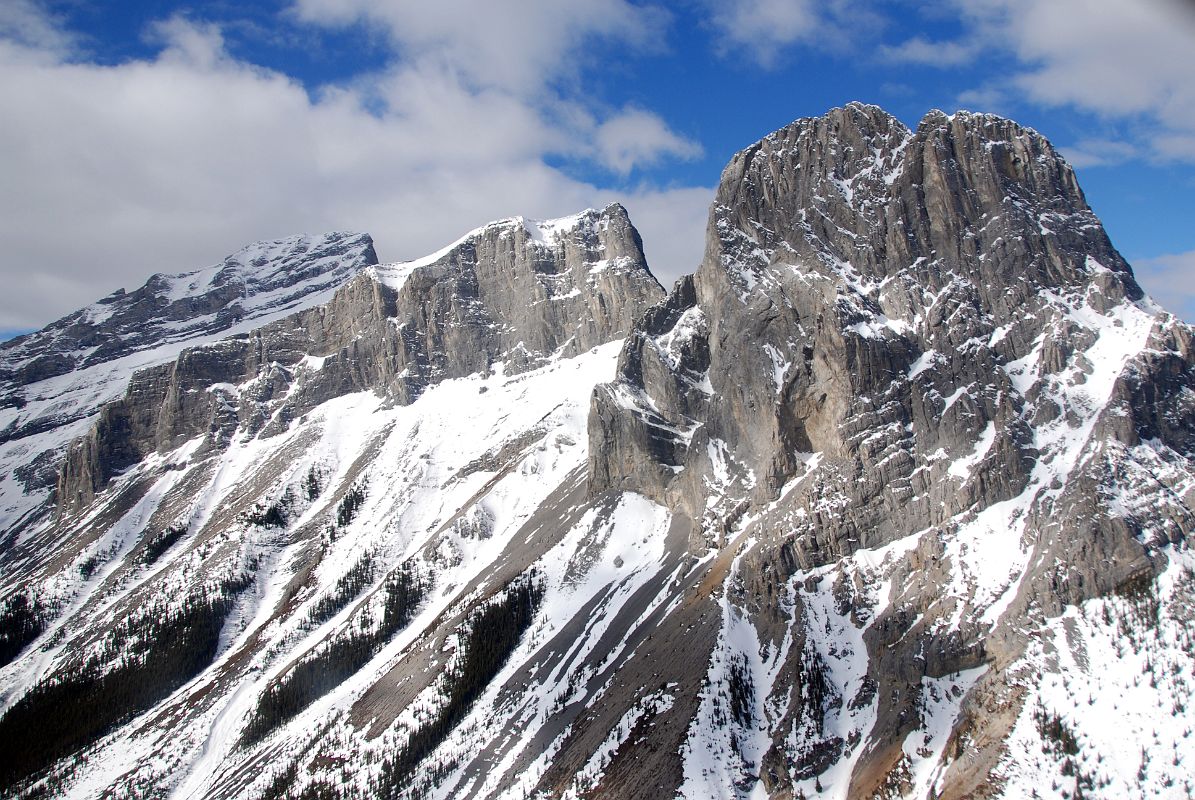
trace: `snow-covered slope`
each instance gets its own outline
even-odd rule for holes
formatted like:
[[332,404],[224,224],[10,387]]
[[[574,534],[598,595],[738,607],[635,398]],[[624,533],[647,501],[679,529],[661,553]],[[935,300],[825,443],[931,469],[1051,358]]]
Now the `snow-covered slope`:
[[[91,497],[30,524],[13,517],[5,563],[7,657],[23,651],[0,675],[8,731],[25,717],[69,717],[65,733],[51,721],[29,749],[8,750],[0,770],[7,785],[51,761],[73,742],[91,743],[95,770],[59,765],[44,784],[71,796],[244,793],[286,771],[277,740],[309,741],[311,721],[338,718],[437,637],[460,637],[485,597],[498,597],[538,558],[534,581],[523,580],[537,607],[560,605],[562,620],[607,589],[604,579],[575,586],[596,562],[614,579],[654,576],[661,554],[646,530],[601,552],[587,534],[636,524],[666,527],[668,513],[634,496],[615,501],[614,519],[575,510],[575,530],[559,548],[549,539],[519,540],[551,494],[584,498],[585,423],[592,386],[611,377],[621,335],[661,291],[647,270],[637,235],[619,206],[553,221],[507,220],[481,228],[426,259],[394,265],[366,265],[331,297],[242,335],[182,350],[174,361],[137,372],[125,397],[105,407],[86,439],[71,450],[58,482],[60,493],[79,482],[71,464],[92,464]],[[318,665],[320,690],[279,712],[261,704],[260,692],[306,664]],[[462,336],[476,346],[470,353],[429,352],[429,340]],[[386,696],[384,713],[390,723],[408,711]],[[429,709],[436,705],[438,683],[422,687]],[[64,698],[80,690],[94,699],[71,705]],[[294,744],[281,748],[294,760],[304,755]],[[573,548],[583,554],[584,564],[569,566]],[[254,767],[267,754],[278,770]],[[128,713],[156,708],[121,726]],[[625,587],[606,603],[625,603]],[[397,353],[385,343],[397,331]],[[255,747],[241,746],[250,729]]]
[[647,269],[637,233],[619,205],[554,221],[500,220],[412,263],[359,266],[327,296],[122,377],[127,390],[101,410],[78,395],[87,431],[51,464],[56,506],[9,516],[0,572],[0,795],[90,798],[405,798],[1186,797],[1191,774],[1195,493],[1195,351],[1192,330],[1145,299],[1082,197],[1071,170],[1040,135],[994,116],[931,113],[914,132],[877,108],[855,104],[784,128],[737,155],[722,176],[702,265],[665,297]]
[[5,476],[0,486],[0,516],[9,528],[35,514],[47,498],[66,444],[84,434],[101,406],[123,395],[135,370],[173,360],[184,349],[256,328],[302,309],[326,303],[337,288],[366,266],[378,263],[371,238],[363,234],[333,233],[318,237],[300,236],[249,245],[218,264],[194,272],[152,276],[144,286],[128,294],[123,289],[38,331],[0,344],[0,468]]

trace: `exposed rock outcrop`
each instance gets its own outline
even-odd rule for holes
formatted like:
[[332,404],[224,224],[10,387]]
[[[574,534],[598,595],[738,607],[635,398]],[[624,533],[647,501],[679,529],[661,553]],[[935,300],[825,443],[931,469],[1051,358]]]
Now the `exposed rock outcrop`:
[[[1041,419],[1013,409],[1020,399],[1003,367],[1024,357],[1037,345],[1052,294],[1090,291],[1099,311],[1142,294],[1084,199],[1069,167],[1042,137],[1000,117],[932,112],[914,133],[877,107],[852,105],[821,118],[797,121],[735,156],[724,172],[711,214],[706,255],[696,274],[669,297],[667,320],[660,313],[634,331],[620,365],[622,380],[595,396],[595,435],[602,436],[603,419],[625,427],[658,413],[667,426],[647,429],[640,437],[617,437],[625,448],[640,440],[646,457],[623,460],[651,463],[663,437],[681,465],[705,466],[711,441],[727,442],[730,454],[754,480],[754,498],[771,500],[788,480],[804,471],[807,455],[860,460],[862,468],[885,484],[903,480],[939,447],[956,454],[991,422],[997,424],[1003,479],[952,494],[946,514],[1016,494],[1034,457],[1026,424]],[[633,471],[607,468],[603,448],[593,448],[595,491],[614,482],[663,500],[673,482],[686,498],[704,492],[684,471],[666,470],[660,481],[636,480]],[[856,525],[881,537],[917,530],[923,519],[879,523],[875,516]],[[904,445],[914,449],[882,469],[871,469],[890,449]],[[926,486],[938,485],[950,462],[943,461],[924,477]],[[1068,330],[1042,344],[1062,355]],[[891,425],[886,441],[858,435]],[[1066,357],[1046,356],[1045,369],[1060,370]],[[650,413],[631,404],[639,394],[651,399]],[[928,497],[926,507],[946,498]]]
[[332,290],[365,267],[379,263],[370,237],[364,234],[337,232],[318,237],[297,236],[248,246],[210,268],[176,275],[155,274],[141,287],[129,293],[122,289],[37,331],[0,344],[0,384],[10,397],[17,388],[166,344],[226,331],[237,323],[293,309],[305,299]]
[[276,432],[320,403],[353,391],[378,390],[407,405],[438,381],[487,371],[499,364],[508,375],[545,363],[549,357],[570,357],[626,335],[635,319],[664,293],[646,266],[640,238],[622,206],[615,204],[600,212],[591,210],[570,218],[541,223],[518,218],[484,226],[429,259],[391,265],[365,266],[324,304],[293,314],[245,335],[182,351],[175,361],[136,373],[124,398],[104,408],[94,428],[68,452],[57,487],[61,509],[84,508],[113,475],[155,451],[172,449],[195,436],[208,436],[208,446],[221,446],[235,430]]
[[[917,559],[895,578],[890,608],[865,629],[870,675],[878,688],[879,714],[858,759],[851,796],[866,796],[900,772],[902,739],[920,723],[916,705],[921,681],[987,665],[1006,666],[1023,654],[1030,623],[1162,569],[1158,545],[1183,542],[1194,527],[1189,480],[1193,409],[1191,329],[1149,304],[1085,200],[1072,170],[1040,134],[997,116],[930,112],[913,132],[879,108],[853,104],[820,118],[799,120],[736,155],[724,171],[710,216],[705,257],[697,271],[636,327],[620,356],[618,380],[595,391],[590,421],[590,491],[635,490],[704,522],[693,552],[725,544],[729,518],[754,517],[755,547],[743,556],[744,599],[762,628],[791,601],[767,587],[772,582],[922,533]],[[966,574],[955,540],[1000,535],[1017,562],[996,612]],[[1157,457],[1169,465],[1169,487],[1149,491],[1148,512],[1130,512],[1116,499]],[[806,776],[822,772],[843,756],[841,744]],[[802,724],[793,702],[776,731]],[[768,761],[792,763],[779,738]],[[801,669],[792,667],[790,690],[800,694]]]

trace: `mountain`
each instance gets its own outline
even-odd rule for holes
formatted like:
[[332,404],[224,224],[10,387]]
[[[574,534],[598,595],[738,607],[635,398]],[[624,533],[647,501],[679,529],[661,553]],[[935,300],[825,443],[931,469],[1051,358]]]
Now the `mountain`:
[[251,245],[206,269],[178,275],[155,275],[134,292],[119,291],[38,331],[0,344],[0,462],[7,477],[0,486],[0,507],[8,520],[26,520],[47,502],[65,446],[86,432],[101,406],[124,395],[131,375],[143,366],[166,363],[187,347],[237,333],[247,333],[273,319],[328,302],[335,289],[366,266],[378,264],[371,238],[363,234],[335,233],[316,238],[302,236]]
[[4,525],[0,562],[0,785],[3,796],[280,798],[435,797],[1183,797],[1190,793],[1195,613],[1195,354],[1193,330],[1146,298],[1085,200],[1072,170],[1040,134],[994,115],[930,112],[913,131],[875,106],[853,104],[785,127],[736,155],[720,177],[701,265],[665,294],[650,274],[639,237],[621,205],[550,222],[497,221],[420,261],[379,265],[367,237],[340,234],[254,246],[217,267],[109,298],[0,350],[6,407]]

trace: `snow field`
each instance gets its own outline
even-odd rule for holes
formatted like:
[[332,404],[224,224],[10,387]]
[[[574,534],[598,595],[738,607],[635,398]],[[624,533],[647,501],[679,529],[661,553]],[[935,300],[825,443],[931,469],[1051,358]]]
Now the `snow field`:
[[1002,797],[1070,800],[1079,797],[1186,799],[1195,791],[1195,614],[1195,559],[1189,549],[1167,549],[1168,566],[1157,580],[1158,598],[1146,594],[1113,595],[1068,608],[1063,616],[1049,621],[1014,670],[1025,692],[1024,703],[997,773],[1005,780]]

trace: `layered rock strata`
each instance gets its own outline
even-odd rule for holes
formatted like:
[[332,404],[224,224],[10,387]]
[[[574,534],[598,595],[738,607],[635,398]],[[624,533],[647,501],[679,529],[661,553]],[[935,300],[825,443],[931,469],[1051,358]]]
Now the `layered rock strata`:
[[[484,226],[425,260],[379,266],[361,237],[311,276],[341,276],[319,291],[212,334],[147,348],[20,387],[24,416],[75,421],[3,442],[5,535],[0,544],[0,677],[0,796],[276,798],[914,798],[1167,796],[1186,791],[1195,673],[1195,358],[1192,330],[1145,298],[1083,197],[1070,167],[1038,133],[992,115],[930,112],[913,131],[877,107],[854,104],[787,126],[733,157],[716,191],[702,264],[665,296],[647,270],[638,236],[619,205],[546,224],[513,219]],[[137,301],[170,309],[211,284],[190,280]],[[27,365],[66,334],[49,332],[14,347]],[[78,319],[71,341],[103,338],[102,321]],[[282,275],[283,256],[253,266],[254,275]]]
[[70,449],[57,484],[60,508],[84,508],[112,476],[153,452],[170,450],[199,434],[218,445],[239,428],[275,433],[313,407],[343,394],[372,388],[406,405],[437,381],[500,368],[509,373],[524,371],[553,357],[570,357],[627,334],[635,318],[663,293],[644,261],[641,241],[621,205],[542,224],[517,218],[477,229],[441,252],[420,261],[365,267],[322,305],[291,315],[247,334],[183,351],[174,361],[136,373],[125,398],[105,407],[91,432]]
[[[1193,528],[1191,469],[1195,367],[1192,330],[1148,301],[1083,196],[1070,166],[1043,137],[1006,119],[980,114],[931,112],[913,131],[876,107],[853,104],[820,118],[799,120],[736,155],[724,171],[710,215],[705,258],[633,331],[619,359],[619,379],[596,390],[590,418],[590,489],[637,491],[700,522],[692,551],[724,547],[743,519],[752,519],[738,574],[746,589],[738,600],[766,640],[778,643],[791,624],[800,643],[807,609],[780,589],[788,580],[897,543],[917,541],[882,614],[858,616],[867,651],[866,685],[878,694],[878,718],[859,744],[826,732],[792,750],[793,733],[813,718],[820,731],[825,710],[801,709],[808,655],[795,643],[769,700],[770,764],[784,764],[769,788],[777,792],[852,757],[851,797],[883,790],[909,764],[899,744],[920,724],[921,681],[984,667],[993,683],[1024,651],[1029,631],[1063,609],[1157,575],[1170,563],[1163,550],[1184,546]],[[967,561],[992,546],[1002,551],[995,565]],[[851,587],[835,585],[844,613],[851,609]],[[1143,477],[1161,463],[1164,476],[1157,484]]]

